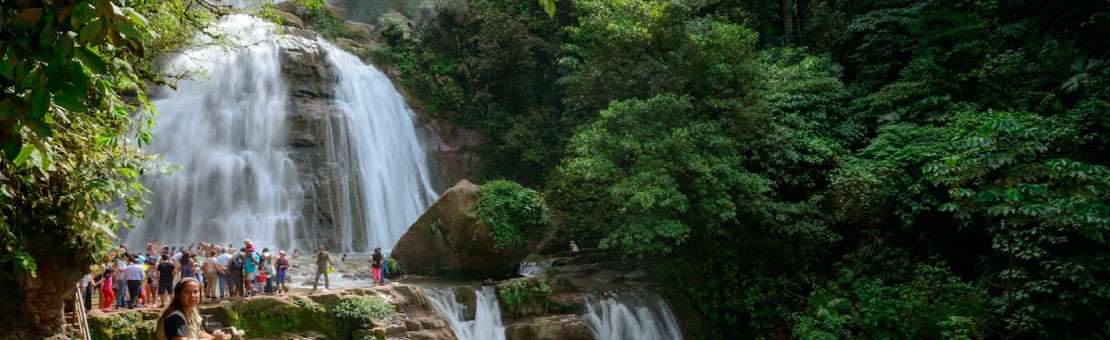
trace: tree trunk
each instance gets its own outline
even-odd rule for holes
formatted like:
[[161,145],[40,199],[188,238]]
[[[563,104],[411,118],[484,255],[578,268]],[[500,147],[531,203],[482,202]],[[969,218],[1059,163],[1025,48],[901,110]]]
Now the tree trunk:
[[795,0],[782,0],[782,12],[783,34],[784,41],[788,43],[792,42],[791,36],[793,31],[793,18],[795,11]]
[[37,277],[31,277],[28,273],[23,283],[25,294],[22,308],[28,327],[21,327],[11,335],[18,339],[67,339],[64,330],[64,302],[70,297],[74,296],[76,285],[83,275],[82,270],[71,265],[69,261],[48,258],[37,260]]

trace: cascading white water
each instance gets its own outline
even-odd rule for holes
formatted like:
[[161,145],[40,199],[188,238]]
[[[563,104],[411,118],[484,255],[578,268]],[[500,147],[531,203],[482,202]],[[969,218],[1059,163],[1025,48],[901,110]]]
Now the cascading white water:
[[[153,132],[154,142],[144,150],[163,155],[169,163],[181,166],[172,173],[147,176],[142,179],[150,191],[146,218],[135,222],[136,228],[122,233],[126,243],[138,247],[153,238],[175,246],[196,242],[236,244],[247,238],[264,247],[289,248],[315,239],[298,239],[299,235],[316,235],[314,231],[301,232],[300,228],[315,228],[315,224],[307,223],[305,193],[295,162],[289,157],[286,121],[291,94],[281,75],[281,39],[295,39],[276,34],[274,25],[252,17],[234,14],[221,20],[216,30],[230,33],[233,47],[213,47],[203,35],[201,48],[191,50],[172,60],[168,69],[188,72],[194,78],[180,82],[176,90],[166,88],[153,102],[160,114]],[[390,249],[435,197],[427,157],[413,120],[415,116],[384,74],[325,41],[316,41],[335,79],[334,98],[329,104],[336,119],[324,120],[326,135],[319,138],[330,178],[331,230],[325,238],[335,241],[341,252],[367,252],[376,247]]]
[[540,267],[538,263],[534,262],[521,262],[518,270],[518,274],[525,277],[534,277],[538,275],[542,275],[543,271],[544,271],[542,267]]
[[158,110],[157,125],[152,131],[154,141],[145,148],[146,152],[160,154],[169,162],[181,166],[170,174],[158,174],[145,177],[143,182],[151,192],[146,198],[151,202],[145,218],[136,222],[136,228],[126,232],[125,239],[129,245],[141,245],[153,237],[178,246],[200,241],[237,244],[247,237],[266,245],[290,245],[296,225],[302,223],[300,213],[303,191],[297,179],[297,171],[285,152],[285,115],[289,92],[282,79],[279,50],[272,24],[248,16],[232,15],[222,19],[217,29],[230,35],[236,48],[213,46],[210,39],[202,38],[202,48],[191,50],[173,59],[168,68],[171,72],[188,72],[193,78],[180,81],[176,90],[164,88],[161,96],[152,101]]
[[502,323],[498,301],[493,287],[484,286],[477,292],[476,306],[474,320],[464,320],[464,310],[465,306],[456,301],[453,288],[426,289],[427,295],[433,306],[447,321],[459,340],[505,340],[505,328]]
[[338,82],[335,92],[335,104],[341,111],[349,113],[346,120],[340,122],[339,130],[347,132],[341,138],[327,138],[325,149],[329,158],[341,164],[340,168],[350,170],[337,173],[339,183],[356,183],[359,196],[339,206],[336,224],[340,226],[342,246],[345,250],[363,252],[379,247],[390,250],[408,228],[437,196],[432,185],[431,174],[425,149],[417,135],[414,125],[415,114],[405,104],[403,96],[397,92],[387,76],[372,66],[365,64],[356,57],[320,39],[327,60],[334,68]]
[[682,334],[676,318],[667,303],[658,295],[642,291],[625,291],[618,293],[608,293],[604,297],[587,302],[587,313],[581,317],[585,323],[593,332],[596,338],[600,340],[661,340],[682,339]]
[[530,277],[541,276],[545,274],[549,268],[553,266],[554,259],[546,259],[538,262],[532,261],[521,261],[518,271],[518,274],[525,277]]

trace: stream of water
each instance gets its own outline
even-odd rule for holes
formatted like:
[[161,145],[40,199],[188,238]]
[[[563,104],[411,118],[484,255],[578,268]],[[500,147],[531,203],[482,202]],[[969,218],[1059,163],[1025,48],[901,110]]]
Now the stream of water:
[[666,301],[656,294],[643,291],[632,290],[615,293],[607,293],[599,298],[593,299],[587,303],[587,313],[582,316],[583,320],[599,340],[675,340],[682,339],[682,334],[677,319]]
[[459,340],[505,340],[505,328],[502,323],[500,311],[495,289],[489,286],[484,286],[476,290],[477,296],[475,314],[473,320],[467,320],[464,312],[465,306],[457,301],[453,287],[441,288],[427,288],[426,291],[429,298],[434,307],[447,321]]

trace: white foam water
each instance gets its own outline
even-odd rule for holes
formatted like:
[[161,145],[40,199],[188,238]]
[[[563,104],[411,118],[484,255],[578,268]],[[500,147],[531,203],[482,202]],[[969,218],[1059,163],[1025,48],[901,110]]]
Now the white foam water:
[[477,290],[476,308],[474,320],[465,320],[463,311],[466,307],[456,301],[453,287],[441,288],[427,288],[426,293],[433,306],[447,321],[459,340],[505,340],[505,328],[502,323],[498,301],[493,287],[484,286]]
[[666,301],[656,294],[643,291],[625,291],[616,293],[607,293],[603,296],[587,302],[587,313],[582,315],[582,319],[599,340],[669,340],[682,339],[682,333],[675,316]]

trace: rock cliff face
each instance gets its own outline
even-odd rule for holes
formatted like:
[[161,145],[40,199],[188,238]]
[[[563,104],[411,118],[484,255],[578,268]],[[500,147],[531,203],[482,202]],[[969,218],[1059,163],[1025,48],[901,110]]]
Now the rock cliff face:
[[528,253],[528,249],[512,249],[494,250],[492,237],[487,226],[478,222],[475,209],[478,198],[478,186],[466,180],[462,180],[443,194],[409,229],[400,239],[390,256],[402,261],[407,273],[470,277],[482,277],[501,278],[514,275],[520,262]]
[[481,161],[477,154],[477,148],[481,146],[486,138],[479,132],[454,126],[441,119],[431,118],[431,115],[417,108],[415,111],[419,116],[427,136],[427,148],[434,158],[439,167],[441,177],[445,184],[454,183],[467,178],[479,178]]
[[[287,39],[282,42],[281,62],[285,79],[291,93],[287,121],[287,132],[289,156],[295,163],[305,195],[302,215],[304,219],[295,236],[300,245],[325,244],[330,249],[337,249],[337,224],[338,204],[350,204],[361,199],[354,190],[340,190],[346,187],[356,187],[358,184],[337,180],[339,172],[347,170],[348,165],[334,162],[334,153],[350,150],[325,150],[326,145],[350,145],[334,139],[342,138],[336,131],[343,123],[344,116],[334,105],[335,71],[325,61],[324,50],[318,45],[316,33],[298,28],[295,20],[283,20],[286,24]],[[478,176],[479,160],[475,150],[484,140],[480,133],[450,125],[442,120],[433,118],[417,104],[412,105],[418,116],[418,133],[427,137],[426,141],[436,178],[436,189],[440,190],[461,179]],[[360,50],[371,44],[376,27],[360,23],[348,22],[355,29],[367,32],[365,41],[341,40],[338,45],[349,50]],[[280,15],[296,18],[295,14],[300,12],[287,2],[281,8],[288,10]],[[363,219],[360,211],[354,211],[353,221],[358,224]],[[397,85],[399,74],[389,74]]]
[[324,148],[327,138],[337,138],[332,126],[342,117],[341,113],[334,110],[331,103],[334,98],[334,84],[336,80],[311,32],[290,28],[291,37],[283,40],[281,53],[282,69],[291,93],[287,121],[287,133],[289,156],[295,163],[305,195],[302,213],[304,220],[295,237],[302,244],[322,243],[334,250],[337,244],[332,235],[338,235],[335,224],[336,203],[348,198],[332,197],[336,187],[347,183],[336,183],[332,174],[339,170],[337,164],[328,162]]

